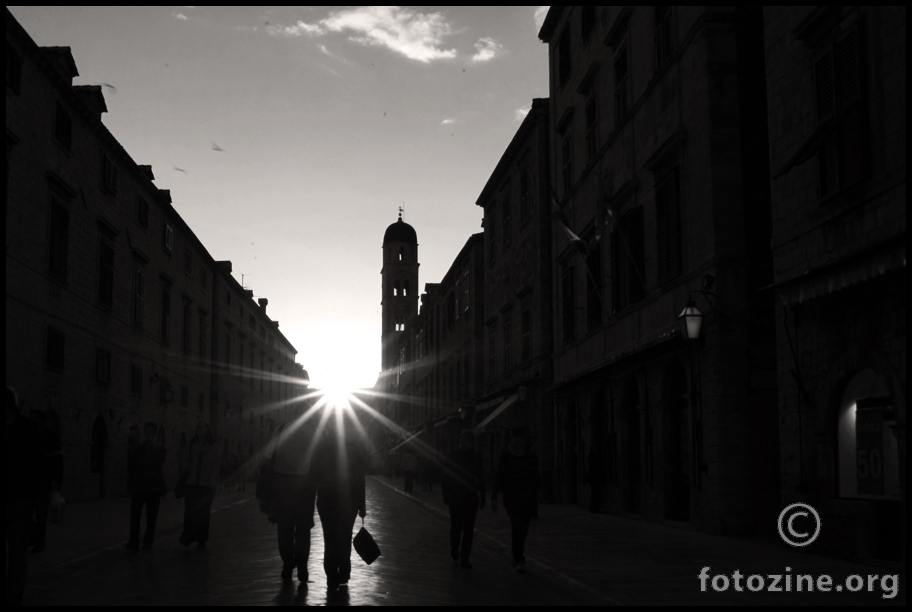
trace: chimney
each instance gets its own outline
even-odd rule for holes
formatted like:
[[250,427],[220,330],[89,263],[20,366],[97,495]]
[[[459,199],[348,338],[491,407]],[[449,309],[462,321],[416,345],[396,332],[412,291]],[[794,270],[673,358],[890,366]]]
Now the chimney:
[[264,315],[266,312],[266,308],[268,304],[268,299],[266,298],[258,298],[258,303]]

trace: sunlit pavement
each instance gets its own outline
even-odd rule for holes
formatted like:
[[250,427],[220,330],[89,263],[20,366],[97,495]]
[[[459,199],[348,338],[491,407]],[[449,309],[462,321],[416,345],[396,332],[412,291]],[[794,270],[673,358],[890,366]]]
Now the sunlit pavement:
[[[310,580],[306,585],[284,585],[280,578],[281,563],[276,548],[275,526],[266,521],[249,492],[222,498],[222,510],[213,514],[210,543],[205,550],[181,547],[175,526],[163,529],[152,551],[129,552],[115,545],[62,564],[34,563],[24,603],[30,605],[258,605],[262,604],[355,605],[541,605],[605,604],[604,600],[544,572],[515,573],[503,551],[479,541],[472,556],[473,570],[462,570],[449,559],[447,524],[439,515],[369,477],[367,495],[368,515],[365,523],[382,549],[382,557],[367,567],[353,551],[353,573],[348,587],[328,593],[322,568],[323,545],[319,519],[312,533],[312,549],[309,566]],[[48,549],[65,541],[69,530],[79,530],[79,524],[69,522],[50,533]]]

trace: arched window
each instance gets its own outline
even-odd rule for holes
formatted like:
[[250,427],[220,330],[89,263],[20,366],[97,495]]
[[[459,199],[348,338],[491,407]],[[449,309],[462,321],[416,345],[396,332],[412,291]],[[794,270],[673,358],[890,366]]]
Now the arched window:
[[399,296],[400,284],[400,283],[397,279],[393,284],[393,295],[395,296]]
[[895,409],[883,377],[872,369],[866,369],[855,374],[847,384],[838,409],[837,423],[838,473],[839,495],[845,497],[876,499],[898,499],[900,495],[898,448],[895,432]]
[[404,257],[405,251],[404,247],[400,247],[399,252],[399,261],[403,261]]
[[409,295],[410,287],[410,281],[405,279],[404,283],[403,296],[407,296]]

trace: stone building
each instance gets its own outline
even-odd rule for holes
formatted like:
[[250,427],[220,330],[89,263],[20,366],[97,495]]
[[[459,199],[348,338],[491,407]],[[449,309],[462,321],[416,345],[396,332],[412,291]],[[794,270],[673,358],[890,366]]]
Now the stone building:
[[[757,7],[594,7],[551,7],[538,36],[549,45],[551,174],[555,210],[552,228],[554,319],[553,389],[555,408],[553,438],[558,499],[588,505],[592,488],[590,464],[605,492],[602,510],[642,515],[652,520],[679,521],[713,534],[775,533],[778,451],[773,296],[759,289],[772,281],[762,14]],[[702,312],[702,331],[697,340],[687,340],[678,325],[685,306]]]
[[[236,393],[221,376],[220,343],[228,316],[219,301],[237,285],[226,266],[218,265],[172,205],[169,191],[156,188],[151,167],[136,164],[101,121],[106,106],[100,86],[73,86],[78,71],[69,47],[38,47],[8,10],[6,18],[6,177],[6,378],[30,412],[42,412],[61,430],[64,458],[64,489],[68,499],[77,500],[122,494],[125,490],[127,437],[149,420],[160,424],[160,437],[169,450],[165,476],[172,485],[176,478],[178,452],[200,419],[212,424],[224,448],[237,452],[239,443],[247,455],[261,442],[251,427],[266,427],[266,422],[234,426],[227,403]],[[257,348],[274,361],[259,366],[280,374],[302,371],[294,366],[294,351],[264,312],[247,297],[244,306],[273,339],[256,336]],[[258,392],[237,403],[252,411],[279,397]]]
[[774,256],[779,390],[782,503],[809,502],[821,515],[823,528],[811,550],[861,560],[873,558],[906,561],[906,316],[905,293],[906,223],[906,11],[904,7],[768,7],[764,9],[772,201],[772,245]]
[[546,499],[553,498],[553,409],[551,398],[552,307],[551,218],[549,124],[548,99],[534,99],[528,113],[490,176],[477,201],[484,212],[484,266],[486,276],[484,286],[484,339],[483,386],[474,403],[474,424],[485,423],[484,451],[494,461],[505,447],[510,427],[525,425],[532,431],[533,446],[544,468],[543,479]]

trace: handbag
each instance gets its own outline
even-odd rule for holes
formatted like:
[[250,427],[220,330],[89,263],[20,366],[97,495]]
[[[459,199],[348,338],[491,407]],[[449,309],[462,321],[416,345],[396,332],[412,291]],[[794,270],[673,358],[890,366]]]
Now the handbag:
[[64,521],[65,505],[65,499],[58,491],[54,491],[50,503],[49,513],[48,517],[51,523],[56,524],[60,524]]
[[363,525],[364,520],[362,516],[362,527],[356,535],[353,541],[354,548],[365,563],[369,565],[375,561],[381,554],[380,549],[371,535]]

